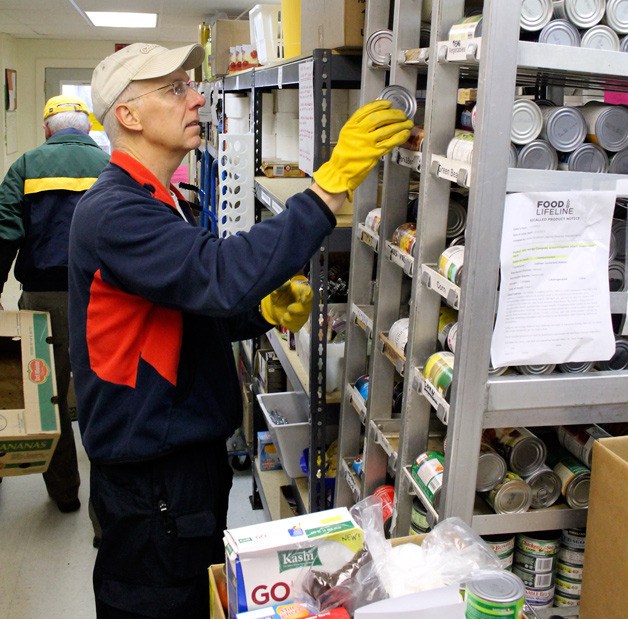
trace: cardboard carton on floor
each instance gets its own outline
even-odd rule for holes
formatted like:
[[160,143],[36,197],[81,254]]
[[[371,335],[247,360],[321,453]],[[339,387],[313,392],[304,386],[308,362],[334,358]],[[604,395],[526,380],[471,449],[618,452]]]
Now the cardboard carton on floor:
[[626,584],[628,580],[628,494],[625,490],[628,486],[628,436],[600,439],[594,444],[593,453],[583,577],[579,619],[596,619],[626,616]]
[[0,311],[0,476],[10,476],[46,472],[60,434],[60,429],[52,345],[50,341],[51,331],[49,313],[22,311],[16,312]]

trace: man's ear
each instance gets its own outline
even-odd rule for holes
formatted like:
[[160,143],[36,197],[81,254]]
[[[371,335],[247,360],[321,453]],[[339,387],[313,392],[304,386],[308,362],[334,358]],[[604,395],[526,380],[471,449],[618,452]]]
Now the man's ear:
[[45,135],[45,139],[47,140],[53,135],[52,132],[49,127],[45,122],[42,126],[44,130]]
[[134,106],[130,106],[124,102],[116,106],[115,111],[116,118],[117,118],[120,125],[130,131],[141,131],[142,125],[138,109]]

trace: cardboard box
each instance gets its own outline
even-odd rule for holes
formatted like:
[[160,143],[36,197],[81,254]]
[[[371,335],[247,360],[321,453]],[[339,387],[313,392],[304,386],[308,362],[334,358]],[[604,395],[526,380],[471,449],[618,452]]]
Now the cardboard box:
[[357,525],[346,508],[339,508],[225,531],[224,539],[226,552],[227,580],[230,616],[235,617],[237,613],[267,606],[292,599],[292,588],[300,575],[314,565],[322,570],[334,572],[350,560],[363,545],[362,531]]
[[366,0],[310,0],[301,3],[301,54],[306,55],[311,53],[313,49],[320,48],[362,48],[364,40],[364,27]]
[[580,619],[599,619],[603,617],[626,617],[625,587],[628,582],[628,531],[626,527],[628,516],[628,436],[599,439],[594,445],[592,463],[583,578],[580,608]]
[[271,159],[262,161],[260,168],[264,175],[270,178],[280,177],[285,178],[299,178],[307,176],[304,172],[298,168],[298,162],[275,159]]
[[278,470],[282,469],[281,459],[269,431],[260,431],[257,433],[258,445],[257,444],[258,450],[259,466],[260,470],[265,471]]
[[45,312],[22,311],[18,312],[0,311],[0,477],[46,472],[60,436],[60,428],[52,344],[50,342],[51,330],[49,314]]
[[281,519],[293,517],[299,515],[297,500],[296,500],[292,486],[288,485],[280,486],[279,503],[280,501],[279,514]]
[[209,582],[210,610],[210,619],[225,619],[225,615],[220,598],[219,588],[226,588],[226,581],[225,564],[211,565],[208,570]]
[[259,350],[256,355],[254,366],[254,372],[259,379],[266,393],[271,393],[285,391],[287,386],[287,376],[276,353],[272,350]]
[[224,20],[218,19],[211,27],[211,46],[210,66],[213,77],[227,74],[229,69],[230,55],[230,48],[237,45],[250,44],[250,29],[248,20]]

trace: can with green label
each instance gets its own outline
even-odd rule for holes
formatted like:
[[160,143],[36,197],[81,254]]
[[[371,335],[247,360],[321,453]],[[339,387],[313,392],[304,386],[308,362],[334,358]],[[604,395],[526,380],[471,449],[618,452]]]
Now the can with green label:
[[444,467],[444,454],[438,452],[428,451],[419,455],[416,459],[412,467],[412,476],[429,501],[438,509],[438,505],[443,481]]

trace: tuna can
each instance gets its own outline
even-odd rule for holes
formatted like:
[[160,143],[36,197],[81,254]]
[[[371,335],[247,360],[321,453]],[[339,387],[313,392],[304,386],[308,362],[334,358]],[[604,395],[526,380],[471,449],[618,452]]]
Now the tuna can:
[[530,143],[538,137],[543,127],[543,116],[540,108],[535,102],[529,99],[522,98],[514,100],[511,127],[511,142],[521,145]]
[[569,46],[580,47],[581,36],[579,31],[575,26],[565,19],[553,19],[541,30],[538,41],[545,44]]
[[409,322],[409,318],[401,318],[393,323],[389,331],[388,338],[397,350],[405,354],[408,337]]
[[592,453],[595,442],[601,438],[607,438],[612,436],[602,428],[594,424],[588,426],[584,425],[572,426],[558,426],[557,433],[559,443],[580,461],[590,468],[591,466]]
[[561,492],[570,508],[584,508],[588,507],[588,499],[590,484],[590,470],[582,464],[575,458],[571,456],[563,456],[553,466],[554,472],[561,478],[562,486]]
[[541,30],[552,18],[553,14],[553,5],[552,0],[523,0],[520,18],[520,28],[525,31],[534,32]]
[[492,377],[504,375],[509,372],[510,368],[509,366],[502,366],[495,368],[491,363],[489,366],[488,372],[489,376],[494,376]]
[[587,136],[588,140],[611,152],[618,152],[628,147],[628,109],[618,105],[608,105],[596,102],[590,102],[580,108],[587,124]]
[[537,573],[523,568],[516,563],[517,552],[515,552],[515,561],[512,567],[512,572],[522,580],[527,589],[546,589],[552,586],[554,579],[554,575],[551,571],[544,573]]
[[562,545],[559,551],[558,558],[559,562],[567,563],[571,565],[582,567],[584,563],[584,552],[581,550],[572,549]]
[[[557,555],[543,557],[529,554],[518,549],[514,553],[514,557],[513,564],[531,572],[542,573],[553,572],[557,561]],[[545,585],[529,585],[541,588],[551,586],[552,582],[550,582]]]
[[389,68],[391,63],[392,44],[393,34],[391,30],[384,29],[373,32],[367,39],[365,47],[367,55],[372,65],[378,67]]
[[467,213],[466,206],[466,199],[459,194],[452,192],[449,200],[447,224],[446,234],[447,238],[453,238],[462,235],[466,228]]
[[541,137],[549,142],[557,151],[570,152],[574,150],[584,142],[587,132],[587,128],[585,120],[578,108],[565,106],[557,107],[543,106],[539,108],[543,118]]
[[554,364],[533,364],[529,365],[514,366],[517,372],[523,375],[533,375],[531,376],[550,374],[554,372],[556,365]]
[[447,158],[466,163],[472,163],[472,159],[474,142],[474,132],[457,131],[454,137],[450,141],[447,147]]
[[532,588],[525,587],[525,600],[527,604],[533,608],[537,609],[551,607],[555,592],[555,587],[553,586],[543,589]]
[[563,373],[584,373],[592,371],[594,367],[594,362],[565,362],[567,363],[558,364],[557,367],[558,370]]
[[558,167],[558,156],[556,150],[547,141],[537,139],[525,145],[518,151],[517,168],[548,170],[556,170]]
[[[571,529],[563,529],[561,533],[561,544],[566,547],[584,552],[586,540],[586,528],[573,528]],[[580,562],[576,565],[582,565]]]
[[615,343],[616,347],[615,352],[611,358],[611,359],[603,361],[599,361],[595,364],[598,370],[607,371],[615,371],[628,369],[628,341],[621,338],[617,338]]
[[623,52],[628,52],[628,34],[621,39],[620,44],[620,51]]
[[559,561],[556,565],[556,577],[566,578],[572,580],[577,581],[582,580],[583,574],[583,566],[576,566],[565,563]]
[[438,509],[439,501],[443,481],[444,467],[444,455],[439,452],[426,451],[418,456],[412,466],[412,476],[425,495],[435,508]]
[[602,148],[595,144],[587,142],[579,145],[576,149],[569,153],[564,153],[560,156],[559,167],[562,170],[595,173],[606,173],[609,169],[609,159],[607,153]]
[[532,496],[531,507],[535,509],[545,508],[549,507],[555,503],[561,495],[561,479],[548,466],[542,465],[539,469],[528,476],[524,477],[524,479],[532,489]]
[[448,39],[451,41],[457,40],[458,41],[481,37],[482,33],[482,14],[476,14],[464,18],[453,24],[449,31]]
[[447,398],[449,394],[449,389],[453,379],[454,363],[454,353],[447,351],[442,351],[433,354],[429,357],[424,369],[424,377],[438,390],[442,397]]
[[379,228],[381,220],[381,208],[377,208],[370,210],[366,217],[364,225],[369,229],[376,233],[378,233]]
[[[618,174],[628,174],[628,148],[625,148],[611,156],[609,166],[608,172]],[[628,52],[628,50],[624,51]]]
[[580,596],[582,588],[582,580],[573,580],[561,577],[556,576],[555,581],[556,592],[560,594],[565,594],[576,597],[576,596]]
[[509,152],[509,162],[508,167],[511,168],[516,168],[517,166],[518,156],[518,152],[517,148],[515,144],[511,142]]
[[489,619],[497,616],[503,619],[520,619],[523,615],[525,587],[519,578],[507,571],[497,570],[483,570],[473,574],[466,584],[465,591],[465,616],[469,619]]
[[492,535],[482,536],[482,538],[489,546],[498,557],[502,563],[502,567],[506,568],[511,566],[513,561],[515,540],[515,536],[511,534],[496,534]]
[[413,253],[416,241],[416,223],[409,222],[401,225],[394,230],[392,237],[391,242],[399,247],[405,252],[412,255]]
[[402,86],[396,85],[391,85],[386,87],[382,90],[377,98],[381,100],[383,99],[391,101],[393,108],[402,110],[408,119],[413,120],[417,110],[417,102],[414,94]]
[[[628,12],[626,8],[625,0],[606,0],[606,10],[603,22],[610,27],[616,32],[620,34],[628,34]],[[626,49],[622,49],[622,51],[626,51]]]
[[527,554],[542,557],[554,557],[560,550],[561,530],[551,530],[549,531],[542,531],[536,532],[532,535],[518,534],[516,537],[516,549],[520,550]]
[[623,260],[614,260],[609,263],[609,288],[611,292],[618,292],[625,291],[626,286],[625,275],[625,262]]
[[507,472],[507,464],[503,457],[496,452],[487,442],[481,442],[478,464],[478,471],[476,481],[476,492],[489,492],[502,481]]
[[418,533],[426,533],[431,529],[426,508],[423,505],[418,497],[414,497],[412,505],[411,518],[411,527]]
[[439,273],[450,281],[460,286],[464,260],[464,245],[457,245],[446,248],[439,257],[438,266]]
[[531,489],[521,477],[511,472],[507,472],[502,481],[487,494],[483,495],[490,506],[499,514],[522,513],[529,510],[531,499]]
[[601,21],[605,12],[606,4],[605,0],[553,0],[554,10],[553,12],[555,17],[567,20],[579,28],[585,29],[593,26]]
[[547,451],[545,445],[540,439],[524,427],[516,428],[498,428],[485,430],[484,437],[506,460],[511,471],[523,476],[530,475],[540,467],[545,461]]
[[574,607],[580,605],[580,596],[571,596],[555,592],[553,600],[555,607]]
[[581,41],[581,47],[585,48],[612,51],[619,51],[620,45],[620,41],[616,32],[608,26],[601,24],[599,24],[587,30],[582,34]]

